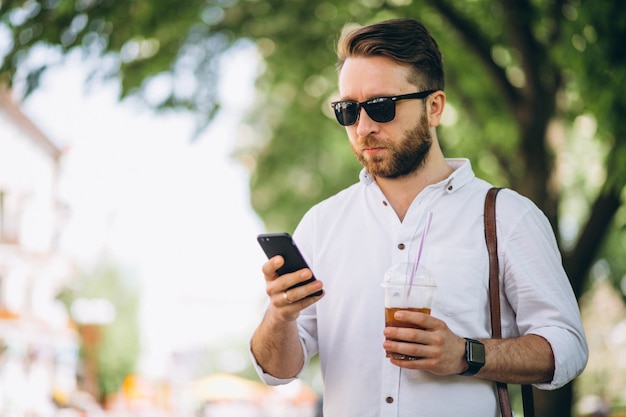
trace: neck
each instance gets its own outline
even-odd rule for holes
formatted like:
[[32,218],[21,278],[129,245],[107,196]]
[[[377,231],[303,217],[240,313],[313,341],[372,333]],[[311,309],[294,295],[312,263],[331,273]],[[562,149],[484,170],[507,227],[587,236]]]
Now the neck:
[[424,164],[411,173],[405,176],[397,178],[388,178],[376,177],[375,179],[378,185],[402,222],[410,206],[419,193],[428,186],[439,182],[448,177],[454,170],[447,164],[439,147],[435,141],[430,151]]

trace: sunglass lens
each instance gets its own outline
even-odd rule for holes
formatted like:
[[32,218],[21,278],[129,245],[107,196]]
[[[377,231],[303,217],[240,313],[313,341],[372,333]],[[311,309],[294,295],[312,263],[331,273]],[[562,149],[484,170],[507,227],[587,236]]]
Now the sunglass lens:
[[380,123],[384,123],[389,122],[394,119],[395,115],[395,101],[385,98],[379,98],[376,102],[372,103],[368,103],[364,105],[366,111],[371,118],[375,121]]
[[359,108],[358,102],[350,101],[342,101],[334,104],[335,115],[339,123],[344,126],[349,126],[355,123],[357,119]]

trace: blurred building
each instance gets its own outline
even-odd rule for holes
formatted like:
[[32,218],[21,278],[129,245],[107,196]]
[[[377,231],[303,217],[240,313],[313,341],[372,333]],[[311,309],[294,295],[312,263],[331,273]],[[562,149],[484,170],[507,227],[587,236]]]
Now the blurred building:
[[71,327],[67,311],[55,297],[72,276],[70,262],[58,251],[57,244],[62,222],[63,210],[56,196],[61,152],[20,110],[11,98],[10,92],[0,87],[0,416],[37,415],[52,415],[54,397],[60,401],[76,389],[76,372],[78,364],[78,340],[75,330]]

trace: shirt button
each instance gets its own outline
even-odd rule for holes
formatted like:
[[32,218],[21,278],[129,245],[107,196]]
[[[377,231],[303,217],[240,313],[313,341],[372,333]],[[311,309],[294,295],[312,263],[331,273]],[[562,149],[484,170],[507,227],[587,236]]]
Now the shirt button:
[[386,397],[385,401],[390,404],[394,402],[394,401],[393,397],[389,396],[387,397]]
[[388,206],[388,203],[384,200],[383,199],[382,203],[384,206]]
[[449,185],[447,189],[449,190],[447,191],[452,191],[453,190],[453,186],[451,185],[450,186]]
[[398,244],[398,249],[403,250],[405,249],[405,245],[403,243],[399,243],[401,244]]

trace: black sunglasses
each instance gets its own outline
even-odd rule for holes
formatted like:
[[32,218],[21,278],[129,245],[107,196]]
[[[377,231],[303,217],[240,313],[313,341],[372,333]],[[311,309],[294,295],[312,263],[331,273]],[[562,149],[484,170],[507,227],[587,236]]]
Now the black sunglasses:
[[362,102],[358,102],[353,100],[345,100],[333,102],[331,104],[338,122],[343,126],[350,126],[356,123],[359,117],[361,108],[364,108],[369,117],[376,122],[381,123],[391,122],[395,118],[396,102],[400,100],[413,99],[422,99],[439,90],[427,90],[419,92],[389,97],[377,97]]

